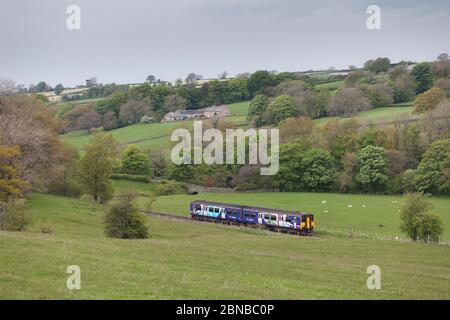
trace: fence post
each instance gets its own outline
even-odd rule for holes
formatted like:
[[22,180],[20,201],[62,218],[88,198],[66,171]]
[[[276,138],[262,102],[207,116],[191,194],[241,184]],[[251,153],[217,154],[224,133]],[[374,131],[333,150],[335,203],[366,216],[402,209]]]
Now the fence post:
[[430,242],[429,241],[429,234],[427,237],[428,246]]

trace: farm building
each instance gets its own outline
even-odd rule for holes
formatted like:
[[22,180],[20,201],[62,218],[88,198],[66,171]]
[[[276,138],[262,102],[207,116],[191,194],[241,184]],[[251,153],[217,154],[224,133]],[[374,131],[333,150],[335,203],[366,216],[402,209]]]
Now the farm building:
[[214,106],[196,110],[175,110],[177,111],[167,113],[163,118],[162,122],[168,122],[180,120],[184,120],[198,118],[204,118],[223,117],[227,117],[230,113],[228,109],[225,105],[221,106]]

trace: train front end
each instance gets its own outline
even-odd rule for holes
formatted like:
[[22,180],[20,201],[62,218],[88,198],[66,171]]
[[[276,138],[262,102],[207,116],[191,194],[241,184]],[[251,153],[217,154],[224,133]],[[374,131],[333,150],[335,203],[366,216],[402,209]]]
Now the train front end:
[[314,215],[312,214],[303,214],[301,217],[301,222],[300,229],[303,235],[310,235],[312,234],[315,227]]

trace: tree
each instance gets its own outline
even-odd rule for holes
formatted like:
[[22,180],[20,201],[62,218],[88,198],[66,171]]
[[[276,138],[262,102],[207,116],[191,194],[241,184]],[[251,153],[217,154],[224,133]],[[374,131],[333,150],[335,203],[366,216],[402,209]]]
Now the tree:
[[373,107],[379,107],[389,105],[393,103],[394,102],[393,95],[393,91],[391,87],[386,83],[377,83],[373,85],[368,85],[367,90],[367,95],[370,102]]
[[87,193],[93,196],[94,200],[103,203],[111,198],[113,193],[113,188],[110,179],[110,177],[117,153],[117,143],[113,136],[102,133],[96,133],[87,148],[86,153],[80,162],[80,180],[86,192]]
[[383,148],[369,145],[357,151],[357,171],[355,177],[356,182],[366,191],[382,191],[388,180],[388,167]]
[[370,64],[368,67],[369,71],[376,73],[385,72],[389,70],[390,66],[390,60],[387,58],[381,58],[381,57],[376,59],[372,62]]
[[121,165],[120,172],[122,173],[136,175],[149,175],[151,172],[150,163],[148,158],[138,147],[133,145],[129,145],[125,150],[122,157],[121,161]]
[[334,167],[334,160],[328,151],[321,149],[315,148],[308,151],[302,161],[302,165],[304,169],[302,180],[304,187],[308,190],[321,191],[325,190],[335,181],[336,171]]
[[416,85],[414,81],[409,74],[405,73],[400,75],[394,80],[393,91],[394,89],[394,102],[397,103],[405,102],[413,100],[415,96],[416,89]]
[[6,204],[7,203],[23,196],[25,190],[29,188],[29,184],[21,178],[20,173],[18,166],[17,160],[21,154],[19,146],[8,147],[0,144],[0,203]]
[[294,102],[299,115],[306,116],[314,118],[320,115],[320,111],[316,107],[316,98],[313,92],[304,81],[286,80],[277,86],[277,91],[278,95],[286,95],[291,96]]
[[273,86],[275,83],[274,76],[269,72],[265,70],[255,71],[248,80],[248,88],[251,98],[261,90],[269,86]]
[[64,86],[61,84],[57,84],[54,89],[54,91],[56,95],[60,95],[63,91],[64,90]]
[[224,71],[218,75],[218,78],[224,80],[222,79],[226,79],[229,74],[227,71]]
[[435,86],[440,89],[446,94],[447,98],[450,98],[450,79],[448,78],[441,78],[436,81],[436,85]]
[[96,111],[92,109],[88,109],[79,116],[76,121],[76,128],[81,130],[85,129],[89,129],[101,127],[103,123],[101,115],[96,112]]
[[427,197],[427,196],[422,193],[406,193],[404,196],[404,205],[400,212],[401,223],[400,228],[405,233],[414,241],[421,239],[425,241],[429,239],[433,241],[437,241],[443,232],[442,221],[438,216],[428,213],[432,206]]
[[243,101],[248,99],[249,97],[249,92],[248,90],[247,79],[236,78],[228,81],[228,99],[226,99],[228,103]]
[[280,134],[280,138],[283,143],[296,139],[301,138],[306,139],[310,136],[312,131],[314,127],[314,122],[310,118],[306,117],[298,117],[294,118],[288,118],[280,122],[278,126]]
[[119,196],[119,200],[111,205],[105,217],[105,233],[108,237],[124,239],[148,239],[148,229],[146,225],[146,217],[142,214],[134,203],[137,196],[133,193],[124,193]]
[[50,90],[51,88],[46,82],[42,81],[32,88],[33,93],[34,92],[45,92]]
[[447,61],[449,59],[449,55],[447,53],[443,53],[439,55],[438,54],[437,60],[440,61]]
[[146,79],[147,82],[151,84],[155,83],[156,79],[157,78],[153,75],[148,75]]
[[435,193],[446,193],[450,192],[450,139],[438,140],[431,144],[422,159],[416,171],[415,185],[419,191]]
[[267,110],[269,103],[269,99],[264,95],[258,95],[253,98],[253,99],[249,106],[247,118],[249,119],[247,120],[253,120],[255,121],[255,125],[258,126],[262,125],[263,121],[263,115]]
[[274,178],[274,185],[281,191],[298,191],[302,189],[302,173],[304,170],[303,163],[303,159],[305,155],[306,151],[306,147],[304,143],[296,142],[294,143],[282,144],[280,147],[280,153],[279,157],[280,161],[280,167],[278,172]]
[[332,97],[328,112],[334,116],[341,115],[348,116],[353,115],[359,112],[369,110],[371,107],[370,101],[366,98],[361,90],[357,88],[342,88]]
[[267,109],[270,119],[273,124],[277,124],[284,119],[298,115],[298,112],[295,106],[294,100],[290,96],[282,95],[277,97],[274,101],[270,103]]
[[419,127],[415,124],[411,124],[403,129],[400,136],[400,150],[406,154],[407,164],[407,168],[416,168],[418,163],[419,163],[421,158],[424,151],[421,143],[420,136],[420,131]]
[[423,93],[419,95],[415,102],[414,108],[414,112],[417,113],[422,113],[427,111],[432,110],[440,103],[445,100],[445,93],[440,89],[436,87],[432,87],[432,88]]
[[165,173],[167,168],[167,164],[166,159],[162,150],[154,150],[149,153],[149,158],[152,170],[152,175],[155,177],[160,177],[164,176]]
[[13,80],[9,79],[4,79],[0,78],[0,97],[10,95],[16,93],[18,88],[17,88],[16,84]]
[[415,65],[411,73],[411,74],[415,81],[416,82],[417,88],[416,92],[418,93],[422,93],[431,88],[433,84],[433,75],[430,63],[426,62],[424,62]]
[[151,111],[150,101],[147,99],[143,100],[131,100],[126,103],[120,107],[119,115],[119,119],[122,123],[126,125],[131,124],[135,124],[139,123],[143,115],[148,115]]
[[198,75],[194,73],[190,73],[186,78],[186,83],[194,83],[201,79],[203,77],[200,75]]
[[181,110],[185,110],[187,106],[187,100],[178,94],[176,92],[175,94],[171,94],[166,97],[164,101],[164,104],[162,109],[163,113],[174,112],[172,111]]
[[50,111],[43,103],[29,96],[21,95],[23,96],[8,96],[0,98],[0,129],[3,145],[12,147],[18,145],[22,153],[15,159],[16,165],[21,168],[21,177],[30,183],[34,190],[45,191],[54,178],[58,176],[72,160],[72,154],[62,142],[58,135],[59,124]]

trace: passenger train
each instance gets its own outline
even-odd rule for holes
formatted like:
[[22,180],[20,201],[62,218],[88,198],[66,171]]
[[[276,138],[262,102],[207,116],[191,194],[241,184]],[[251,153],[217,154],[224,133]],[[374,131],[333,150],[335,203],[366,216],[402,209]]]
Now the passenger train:
[[230,204],[200,200],[190,202],[190,212],[193,219],[231,224],[244,225],[265,228],[271,230],[297,234],[300,235],[311,235],[314,229],[314,215],[309,213],[287,211],[283,210]]

